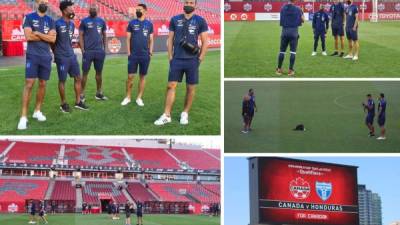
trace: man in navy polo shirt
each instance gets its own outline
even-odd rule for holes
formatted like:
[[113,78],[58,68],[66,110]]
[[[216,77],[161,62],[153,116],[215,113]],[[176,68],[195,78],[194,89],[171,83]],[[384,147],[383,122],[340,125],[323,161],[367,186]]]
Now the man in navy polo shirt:
[[314,14],[312,22],[312,26],[314,34],[314,48],[312,54],[312,56],[316,56],[317,54],[318,41],[321,39],[322,53],[322,55],[326,56],[327,55],[326,51],[326,47],[325,43],[326,33],[329,27],[329,17],[327,13],[323,10],[325,9],[323,4],[320,5],[320,10]]
[[358,60],[359,45],[358,38],[358,9],[356,5],[352,4],[352,0],[348,0],[347,2],[348,6],[346,9],[346,36],[348,40],[349,50],[348,54],[343,58],[347,59],[351,59],[355,61]]
[[386,107],[387,103],[385,99],[384,93],[381,93],[378,100],[378,124],[381,129],[381,133],[377,140],[384,140],[386,139],[385,132],[386,111]]
[[304,21],[304,18],[302,10],[294,4],[296,0],[290,0],[289,3],[283,6],[280,13],[280,25],[282,28],[280,47],[280,52],[278,58],[278,66],[276,70],[276,75],[282,75],[283,73],[282,68],[282,64],[284,60],[285,54],[288,46],[290,46],[290,63],[288,73],[289,76],[294,76],[295,74],[294,68],[296,53],[298,42],[299,36],[298,31],[298,27],[301,26]]
[[65,84],[68,74],[74,78],[75,102],[75,108],[82,110],[88,110],[88,107],[80,100],[81,86],[81,79],[79,66],[76,55],[74,53],[71,43],[75,27],[72,20],[75,15],[72,7],[73,3],[68,0],[60,2],[59,8],[62,13],[62,17],[56,21],[56,28],[57,36],[54,51],[55,59],[57,66],[59,81],[58,85],[60,97],[61,99],[60,110],[65,113],[70,113],[70,108],[66,101],[65,92]]
[[21,116],[17,128],[19,130],[23,130],[27,129],[27,123],[28,121],[27,116],[30,98],[32,93],[32,89],[36,80],[39,79],[39,85],[36,98],[36,103],[33,115],[33,117],[39,121],[46,121],[46,118],[41,111],[41,107],[45,94],[46,82],[50,77],[52,57],[50,51],[50,44],[55,42],[56,38],[55,24],[52,18],[46,15],[46,13],[48,6],[48,0],[36,0],[35,2],[37,6],[37,11],[29,14],[25,16],[23,23],[24,32],[27,43],[25,75],[25,83],[22,100],[22,105]]
[[154,40],[153,42],[153,24],[149,20],[145,19],[147,8],[146,4],[138,4],[136,10],[136,14],[137,18],[130,21],[127,28],[127,38],[128,60],[128,78],[126,82],[126,95],[125,99],[121,103],[121,105],[126,105],[130,103],[131,99],[131,94],[133,83],[133,79],[139,67],[140,82],[139,80],[138,93],[136,100],[137,106],[144,106],[142,98],[144,92],[145,84],[145,77],[147,73],[150,62],[150,57],[152,56]]
[[[177,84],[182,81],[184,73],[186,76],[186,95],[184,108],[180,118],[180,124],[185,125],[189,123],[189,118],[188,114],[192,105],[195,92],[195,87],[199,81],[199,68],[200,64],[204,59],[208,46],[208,26],[204,18],[203,18],[193,13],[197,5],[197,0],[184,0],[184,13],[173,17],[170,22],[169,35],[167,43],[170,65],[167,89],[164,112],[154,123],[156,125],[163,125],[171,122],[171,111],[174,103]],[[201,48],[198,45],[198,39],[200,36]]]
[[366,109],[367,113],[366,118],[365,117],[365,122],[370,132],[369,131],[369,136],[371,137],[375,136],[375,132],[373,124],[374,119],[375,115],[375,104],[372,98],[372,96],[371,94],[367,94],[367,102],[362,104],[364,108],[364,112]]
[[91,4],[89,10],[90,16],[83,19],[81,22],[79,29],[79,39],[80,47],[82,51],[82,69],[83,73],[82,82],[82,91],[81,98],[84,103],[85,99],[85,90],[87,79],[88,74],[92,63],[93,62],[96,73],[96,87],[97,91],[94,99],[101,100],[108,100],[103,94],[102,87],[102,72],[105,58],[106,38],[106,25],[105,21],[101,18],[97,16],[98,7],[94,4]]
[[[344,25],[345,11],[344,6],[342,2],[339,2],[342,0],[334,0],[334,4],[331,5],[330,10],[332,21],[331,26],[332,30],[332,34],[334,37],[335,43],[334,41],[335,52],[330,56],[334,56],[338,55],[339,57],[343,57],[344,53]],[[339,50],[338,43],[340,37],[340,52]]]

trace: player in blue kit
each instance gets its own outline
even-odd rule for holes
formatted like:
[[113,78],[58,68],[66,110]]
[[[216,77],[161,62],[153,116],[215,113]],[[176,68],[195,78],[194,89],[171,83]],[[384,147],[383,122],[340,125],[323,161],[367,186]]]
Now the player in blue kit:
[[375,136],[375,132],[373,124],[373,122],[375,115],[375,104],[372,98],[371,94],[367,94],[367,102],[363,102],[362,104],[364,108],[364,112],[366,109],[367,113],[366,118],[365,117],[365,122],[370,132],[369,131],[369,136],[371,137]]
[[37,92],[35,109],[32,117],[40,121],[46,121],[46,118],[41,111],[41,107],[45,94],[46,82],[50,77],[52,57],[50,51],[50,44],[55,42],[56,38],[55,24],[52,18],[46,15],[46,12],[48,8],[48,0],[36,0],[35,2],[37,6],[37,11],[29,14],[25,16],[23,23],[24,32],[27,43],[25,75],[25,84],[22,99],[22,105],[21,116],[17,128],[19,130],[23,130],[27,129],[28,118],[27,117],[30,98],[31,98],[32,90],[36,80],[39,80],[39,86]]
[[378,100],[378,124],[381,129],[381,135],[376,139],[379,140],[384,140],[386,139],[385,134],[385,130],[386,112],[386,107],[387,103],[385,98],[384,93],[381,93]]
[[137,205],[136,211],[137,219],[137,225],[143,225],[143,203],[139,201],[138,201],[136,205]]
[[126,96],[120,105],[126,105],[130,103],[131,99],[131,95],[134,75],[139,71],[140,78],[138,88],[138,94],[136,98],[136,102],[138,106],[144,106],[142,98],[144,92],[145,84],[145,77],[147,74],[151,58],[153,51],[154,42],[153,37],[153,25],[150,21],[146,19],[147,7],[145,4],[138,4],[136,10],[136,14],[137,18],[130,21],[127,28],[127,38],[128,60],[128,78],[126,82]]
[[[334,38],[335,42],[334,43],[335,50],[333,54],[330,56],[334,56],[338,55],[339,57],[343,57],[344,53],[344,31],[345,11],[344,6],[342,2],[339,2],[342,0],[334,0],[334,4],[332,4],[330,8],[331,18],[331,22],[332,34]],[[339,48],[339,38],[340,40],[340,51]]]
[[249,89],[248,96],[250,97],[249,104],[249,117],[250,115],[249,121],[249,125],[248,130],[251,131],[252,131],[251,126],[252,122],[255,112],[257,112],[257,108],[255,100],[255,94],[253,89]]
[[90,16],[83,19],[81,22],[79,29],[79,41],[80,47],[82,51],[82,71],[83,75],[82,80],[82,89],[81,98],[84,103],[85,99],[85,89],[87,81],[87,77],[92,63],[94,64],[94,68],[96,72],[96,87],[97,91],[94,99],[101,100],[107,100],[108,98],[103,94],[102,87],[102,72],[105,58],[106,40],[106,25],[105,21],[101,18],[97,16],[98,7],[94,4],[91,4],[89,10]]
[[347,59],[351,59],[355,61],[358,60],[359,47],[358,34],[358,9],[356,5],[352,4],[352,0],[348,0],[347,2],[348,6],[345,11],[346,11],[346,36],[348,40],[348,44],[349,50],[348,54],[343,58]]
[[290,46],[290,62],[288,74],[290,77],[295,75],[294,67],[299,36],[298,31],[298,27],[301,26],[304,21],[303,11],[298,7],[294,5],[296,0],[290,0],[289,3],[283,6],[280,12],[280,25],[282,28],[280,46],[280,52],[278,58],[278,66],[276,70],[277,75],[283,75],[282,66],[286,52],[288,46]]
[[[154,123],[156,125],[163,125],[171,122],[171,111],[174,103],[177,84],[183,80],[184,73],[186,77],[186,97],[183,111],[180,117],[180,124],[185,125],[189,123],[189,118],[188,114],[192,105],[195,92],[195,88],[199,81],[199,67],[205,56],[208,48],[208,26],[205,19],[193,13],[197,5],[197,0],[184,0],[184,13],[173,17],[170,22],[169,29],[170,30],[167,42],[168,52],[168,56],[170,61],[170,65],[167,89],[164,112]],[[199,47],[198,42],[200,36],[201,47]]]
[[74,78],[75,102],[75,108],[82,110],[88,110],[88,107],[80,100],[81,86],[81,77],[80,73],[79,64],[76,56],[72,47],[72,39],[75,28],[74,24],[72,20],[75,15],[72,7],[74,2],[68,0],[60,2],[59,9],[62,13],[62,17],[56,21],[56,28],[57,36],[55,45],[54,49],[55,61],[57,65],[57,69],[58,73],[59,81],[58,85],[60,97],[61,99],[60,110],[65,113],[70,113],[70,108],[66,101],[65,92],[65,84],[68,74]]
[[320,10],[314,14],[312,22],[312,26],[314,34],[314,48],[312,54],[312,56],[316,56],[317,52],[318,40],[321,39],[322,53],[322,55],[327,56],[325,44],[326,33],[329,27],[329,18],[328,14],[324,11],[324,6],[322,3],[320,6]]

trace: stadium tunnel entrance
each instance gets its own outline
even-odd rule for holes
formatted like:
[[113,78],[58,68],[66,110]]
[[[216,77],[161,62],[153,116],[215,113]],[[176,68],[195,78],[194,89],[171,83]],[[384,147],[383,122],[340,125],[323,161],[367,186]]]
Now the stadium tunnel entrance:
[[108,198],[104,198],[100,200],[101,206],[101,212],[106,212],[108,211],[108,207],[111,201],[111,198],[107,199]]

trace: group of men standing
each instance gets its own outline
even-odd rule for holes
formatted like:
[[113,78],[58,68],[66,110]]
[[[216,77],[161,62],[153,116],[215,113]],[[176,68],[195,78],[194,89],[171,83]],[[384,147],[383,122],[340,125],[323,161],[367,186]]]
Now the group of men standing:
[[[352,3],[352,0],[346,0],[347,7],[339,0],[334,0],[334,4],[332,4],[330,9],[332,34],[335,40],[335,50],[330,56],[338,56],[347,59],[358,60],[359,45],[358,38],[358,7]],[[290,63],[288,73],[289,77],[295,75],[294,67],[299,36],[298,29],[305,21],[302,9],[294,4],[297,0],[290,0],[289,3],[283,6],[280,13],[280,25],[282,28],[280,50],[278,58],[278,65],[276,70],[276,74],[279,75],[283,74],[282,66],[288,45],[290,47]],[[319,10],[313,16],[312,25],[314,36],[314,46],[312,56],[316,56],[317,54],[318,41],[321,40],[322,50],[322,55],[326,56],[327,55],[325,42],[327,30],[329,29],[329,16],[325,11],[325,7],[322,3]],[[345,32],[348,40],[348,54],[344,57],[344,36]],[[339,39],[340,41],[340,50],[339,47]]]
[[[64,113],[72,112],[65,96],[65,83],[68,75],[74,78],[75,101],[74,108],[86,111],[90,109],[86,104],[85,90],[89,71],[92,63],[96,72],[96,100],[105,100],[109,99],[103,94],[102,85],[102,74],[106,53],[106,22],[98,16],[98,7],[94,4],[89,7],[89,16],[82,20],[79,27],[79,43],[82,54],[82,77],[80,72],[79,63],[72,47],[72,40],[75,28],[73,20],[75,16],[72,0],[65,0],[60,2],[59,8],[62,13],[62,17],[54,22],[52,18],[46,14],[48,7],[48,0],[36,0],[37,11],[27,15],[24,19],[23,26],[28,45],[26,55],[26,64],[25,85],[23,94],[21,116],[17,127],[20,131],[27,129],[28,119],[28,108],[34,84],[38,79],[39,84],[33,118],[43,122],[47,119],[41,110],[46,88],[46,82],[50,78],[52,58],[50,48],[53,52],[58,74],[58,86],[60,97],[60,110]],[[153,124],[162,125],[172,122],[171,113],[175,98],[175,92],[178,82],[182,82],[183,76],[186,75],[187,90],[184,108],[180,118],[180,123],[184,125],[189,123],[189,113],[195,93],[195,87],[199,81],[199,67],[205,56],[208,46],[208,25],[202,17],[194,14],[197,4],[197,0],[184,0],[184,13],[173,17],[170,22],[170,29],[167,46],[170,65],[164,112]],[[130,103],[134,76],[139,72],[140,77],[136,102],[137,106],[144,107],[142,98],[145,86],[145,80],[153,53],[153,24],[146,18],[147,8],[146,4],[139,4],[136,8],[136,17],[129,22],[127,29],[128,63],[128,77],[126,83],[126,96],[120,104],[124,106]],[[200,36],[201,47],[197,44]]]

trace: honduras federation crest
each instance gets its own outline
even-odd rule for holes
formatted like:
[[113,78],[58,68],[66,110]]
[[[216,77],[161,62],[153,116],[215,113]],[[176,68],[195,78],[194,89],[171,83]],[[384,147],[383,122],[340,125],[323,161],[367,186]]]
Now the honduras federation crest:
[[332,193],[332,183],[324,182],[318,182],[317,180],[316,185],[316,191],[318,196],[324,201],[328,200],[330,197]]

